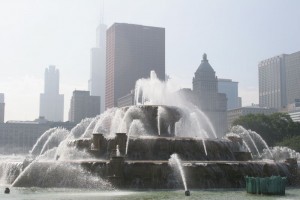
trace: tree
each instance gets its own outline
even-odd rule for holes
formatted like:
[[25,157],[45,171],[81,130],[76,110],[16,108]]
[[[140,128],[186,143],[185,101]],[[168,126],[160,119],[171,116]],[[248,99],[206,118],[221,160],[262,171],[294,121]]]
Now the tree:
[[300,123],[297,123],[293,122],[289,115],[285,113],[275,113],[271,115],[257,114],[251,114],[243,116],[242,116],[233,122],[233,125],[240,125],[247,129],[251,129],[251,130],[256,132],[262,136],[267,143],[271,146],[275,145],[276,143],[280,142],[285,138],[289,138],[298,135],[300,135]]
[[286,137],[283,141],[276,144],[278,146],[283,146],[288,147],[298,152],[300,152],[300,136],[292,136],[294,137],[287,138]]

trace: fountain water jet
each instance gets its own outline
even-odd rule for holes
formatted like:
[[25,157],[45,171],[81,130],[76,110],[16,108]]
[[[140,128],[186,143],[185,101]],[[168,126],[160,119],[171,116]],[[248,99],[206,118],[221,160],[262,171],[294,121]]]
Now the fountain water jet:
[[177,154],[172,154],[170,159],[169,160],[169,164],[172,166],[177,168],[181,177],[185,192],[186,191],[188,191],[185,175],[182,165],[181,161],[178,156]]
[[[251,144],[255,149],[259,157],[261,157],[261,154],[257,146],[257,143],[253,140],[255,139],[262,144],[264,148],[268,151],[272,159],[273,157],[273,155],[269,148],[269,147],[267,144],[260,135],[255,132],[250,130],[246,130],[244,127],[240,126],[234,126],[233,128],[232,126],[231,132],[230,134],[234,133],[235,134],[242,138],[243,138],[244,142],[246,143],[246,147],[249,149],[251,148],[248,146]],[[250,144],[247,142],[247,138],[250,140]]]

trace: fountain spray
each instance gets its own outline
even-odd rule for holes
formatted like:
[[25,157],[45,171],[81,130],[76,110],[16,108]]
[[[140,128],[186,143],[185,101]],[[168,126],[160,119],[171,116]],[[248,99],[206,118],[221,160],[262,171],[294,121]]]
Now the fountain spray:
[[185,192],[185,196],[190,196],[190,192],[187,187],[186,178],[185,180],[185,175],[182,165],[180,158],[179,159],[178,154],[174,153],[176,154],[172,154],[170,160],[169,158],[169,163],[172,167],[176,167],[180,174],[184,187]]

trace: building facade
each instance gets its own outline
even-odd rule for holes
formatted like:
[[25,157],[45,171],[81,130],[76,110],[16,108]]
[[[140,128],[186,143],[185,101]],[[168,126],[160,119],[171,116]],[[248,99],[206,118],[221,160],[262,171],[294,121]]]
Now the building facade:
[[107,31],[106,79],[105,104],[105,108],[109,108],[117,106],[118,99],[128,94],[135,86],[136,81],[141,78],[148,78],[151,70],[154,70],[160,80],[165,80],[165,29],[161,28],[130,24],[120,23],[114,23]]
[[90,92],[88,91],[83,91],[75,90],[71,99],[69,114],[69,121],[77,123],[79,123],[82,119],[94,117],[100,114],[100,97],[98,96],[90,96]]
[[286,97],[287,103],[288,104],[293,104],[295,101],[300,99],[300,51],[298,52],[286,55],[285,58],[285,65],[286,71],[285,69],[286,81],[286,93],[287,99]]
[[41,135],[46,131],[51,128],[57,127],[61,127],[66,129],[71,130],[76,124],[68,122],[49,122],[43,118],[39,118],[34,121],[8,121],[5,123],[0,123],[0,150],[1,154],[10,154],[14,153],[19,154],[19,153],[24,154],[28,154],[28,153]]
[[32,122],[15,122],[11,123],[4,123],[0,124],[0,150],[2,154],[21,153],[27,154],[31,149],[37,140],[44,132],[50,128],[47,124],[40,124]]
[[288,105],[293,103],[296,99],[300,99],[300,51],[290,54],[284,54],[267,59],[260,62],[258,67],[259,71],[259,103],[261,107],[268,107],[280,109],[284,108]]
[[90,94],[93,96],[99,96],[101,100],[100,103],[101,103],[100,108],[100,113],[104,112],[105,110],[105,87],[106,65],[106,31],[107,27],[103,24],[101,22],[97,28],[96,42],[97,40],[96,47],[91,49],[90,60],[90,71],[89,88]]
[[40,94],[40,111],[39,115],[45,117],[47,120],[52,121],[63,121],[64,111],[64,95],[60,94],[59,93],[59,70],[55,68],[56,67],[51,65],[49,68],[46,68],[45,72],[44,93]]
[[218,78],[218,92],[226,94],[227,100],[227,110],[229,110],[241,107],[240,105],[240,101],[241,101],[238,96],[238,82],[233,81],[230,79],[222,79]]
[[4,94],[2,93],[0,93],[0,123],[4,123],[5,115],[5,107]]
[[270,58],[260,62],[258,67],[259,75],[259,103],[260,107],[266,107],[280,109],[286,106],[286,88],[285,65],[285,54]]
[[291,119],[295,122],[300,122],[300,99],[295,99],[294,103],[288,104],[287,107],[286,112],[290,115]]
[[259,107],[258,105],[251,105],[253,106],[242,107],[235,109],[229,110],[227,111],[228,127],[230,128],[232,127],[232,123],[237,119],[242,116],[244,116],[250,114],[261,114],[270,115],[276,112],[278,112],[278,110],[274,108]]
[[196,104],[206,115],[210,120],[212,124],[215,129],[217,136],[220,137],[224,136],[227,131],[227,102],[226,95],[222,93],[218,93],[218,80],[213,69],[209,63],[207,59],[207,55],[205,53],[200,65],[195,73],[193,80],[193,92],[196,98]]
[[123,107],[130,106],[134,105],[134,100],[135,96],[134,94],[134,90],[130,90],[132,91],[128,94],[118,99],[117,103],[117,107]]

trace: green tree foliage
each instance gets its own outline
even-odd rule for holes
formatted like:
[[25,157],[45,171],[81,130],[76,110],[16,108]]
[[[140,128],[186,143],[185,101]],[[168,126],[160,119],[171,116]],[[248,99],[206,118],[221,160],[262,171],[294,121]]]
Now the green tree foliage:
[[300,152],[300,136],[298,135],[299,136],[294,136],[289,138],[285,138],[283,141],[276,144],[278,146],[283,146],[288,147],[298,152]]
[[275,113],[271,115],[257,114],[251,114],[243,116],[239,118],[233,122],[233,125],[240,125],[247,129],[251,129],[251,130],[256,132],[261,135],[268,144],[268,145],[273,146],[277,143],[282,141],[285,138],[289,138],[298,135],[300,135],[300,123],[297,123],[293,122],[289,115],[285,113]]

